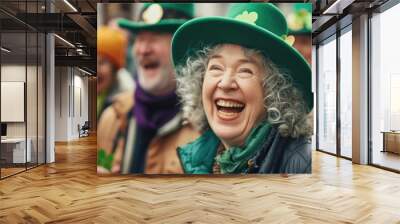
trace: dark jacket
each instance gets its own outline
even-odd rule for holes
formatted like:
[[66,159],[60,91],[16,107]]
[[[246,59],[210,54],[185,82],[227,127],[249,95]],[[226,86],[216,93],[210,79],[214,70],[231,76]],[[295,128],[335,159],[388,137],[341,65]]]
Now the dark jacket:
[[303,137],[298,138],[284,137],[279,134],[277,129],[273,128],[261,148],[253,158],[248,161],[249,167],[246,173],[299,173],[297,174],[306,173],[311,173],[311,142]]
[[[281,136],[276,127],[273,127],[257,153],[247,161],[248,166],[244,173],[269,173],[273,174],[284,173],[311,173],[311,141],[303,137],[295,138]],[[192,174],[208,174],[212,173],[212,168],[215,161],[216,151],[218,145],[207,144],[200,150],[194,150],[190,147],[186,147],[186,149],[178,148],[178,156],[181,162],[182,167],[185,173]],[[194,141],[189,144],[196,144]]]

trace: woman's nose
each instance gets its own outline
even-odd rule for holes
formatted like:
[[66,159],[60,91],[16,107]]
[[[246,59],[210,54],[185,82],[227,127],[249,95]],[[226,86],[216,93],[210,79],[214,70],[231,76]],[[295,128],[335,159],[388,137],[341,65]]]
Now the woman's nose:
[[219,82],[217,86],[222,89],[229,90],[229,89],[233,89],[237,88],[237,84],[235,78],[235,76],[230,72],[226,71]]

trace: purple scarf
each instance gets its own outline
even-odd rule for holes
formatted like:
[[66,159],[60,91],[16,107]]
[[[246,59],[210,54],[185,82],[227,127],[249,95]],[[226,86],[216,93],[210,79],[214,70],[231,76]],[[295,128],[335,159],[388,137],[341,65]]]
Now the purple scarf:
[[138,81],[136,81],[136,87],[134,95],[135,102],[134,104],[133,113],[135,117],[138,126],[144,128],[154,130],[156,131],[169,121],[175,117],[180,110],[179,101],[175,91],[167,95],[161,96],[154,96],[143,90]]

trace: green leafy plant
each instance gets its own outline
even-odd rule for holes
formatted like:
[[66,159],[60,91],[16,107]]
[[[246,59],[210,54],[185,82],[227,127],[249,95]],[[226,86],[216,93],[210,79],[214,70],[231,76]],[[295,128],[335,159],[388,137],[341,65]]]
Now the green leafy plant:
[[111,171],[112,165],[114,159],[114,155],[115,154],[111,153],[107,155],[107,152],[102,148],[98,151],[97,160],[97,165],[102,167],[110,171]]

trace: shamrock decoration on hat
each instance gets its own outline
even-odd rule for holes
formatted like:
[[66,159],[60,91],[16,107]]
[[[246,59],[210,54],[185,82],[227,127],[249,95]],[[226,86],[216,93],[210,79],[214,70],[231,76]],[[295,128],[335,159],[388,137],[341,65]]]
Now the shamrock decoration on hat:
[[186,22],[194,17],[194,7],[193,3],[145,3],[142,8],[139,17],[139,21],[134,21],[126,19],[120,19],[118,22],[119,26],[132,32],[133,33],[137,33],[142,31],[146,31],[165,32],[171,33],[175,32],[177,28]]

